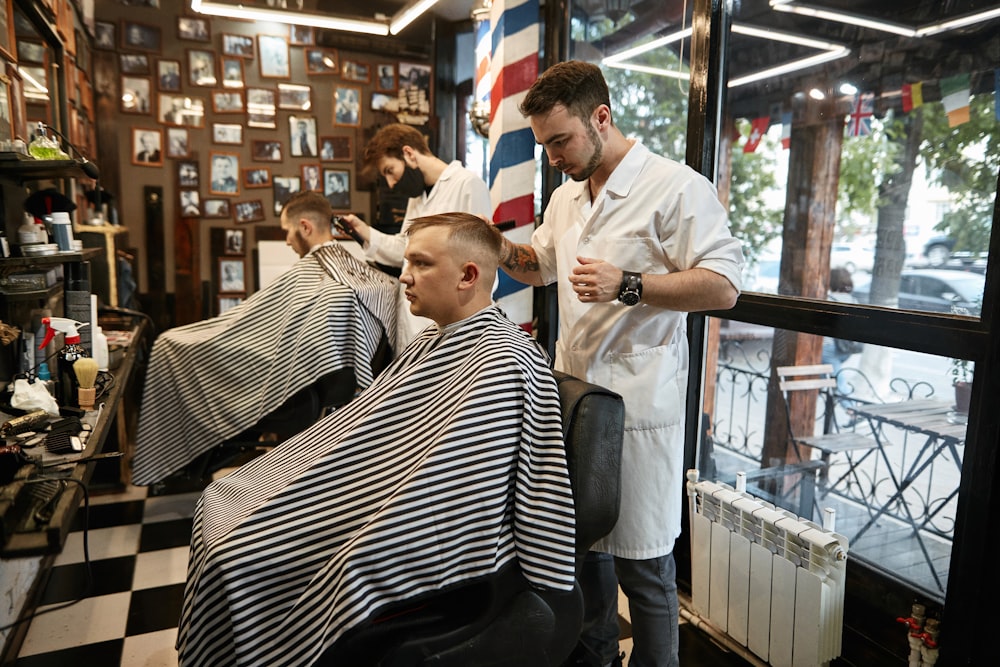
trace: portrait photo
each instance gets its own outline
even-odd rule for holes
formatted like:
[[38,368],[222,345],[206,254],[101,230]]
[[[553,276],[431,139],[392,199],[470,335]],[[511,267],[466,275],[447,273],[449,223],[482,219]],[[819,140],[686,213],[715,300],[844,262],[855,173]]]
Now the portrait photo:
[[310,46],[315,43],[313,26],[290,25],[290,44],[298,46]]
[[161,31],[159,27],[149,25],[142,23],[123,20],[121,33],[122,39],[122,48],[129,49],[153,52],[159,53],[161,49]]
[[212,92],[212,105],[214,113],[243,113],[245,109],[242,91],[219,91],[217,90]]
[[334,89],[334,125],[357,127],[361,126],[361,112],[360,99],[361,91],[360,87],[352,86],[339,86]]
[[395,64],[391,64],[381,63],[376,66],[377,75],[376,82],[376,88],[380,91],[395,91],[396,87],[396,75]]
[[245,264],[243,259],[219,259],[219,271],[218,276],[220,293],[246,292],[244,270]]
[[230,200],[222,198],[206,198],[203,202],[203,217],[208,218],[220,219],[225,218],[231,218],[232,216],[230,204]]
[[274,214],[279,216],[286,201],[294,194],[301,191],[301,181],[299,176],[285,177],[273,176],[273,183],[274,205]]
[[177,164],[178,187],[183,188],[196,188],[200,187],[199,169],[199,164],[197,160],[179,160]]
[[132,163],[139,166],[162,166],[163,162],[162,151],[163,134],[161,129],[132,128],[131,134],[132,140]]
[[334,209],[346,209],[350,208],[350,172],[346,170],[324,169],[324,186],[323,193]]
[[212,151],[210,155],[210,178],[209,193],[214,194],[225,194],[234,195],[240,192],[238,177],[240,170],[239,158],[238,154],[217,152]]
[[103,21],[94,21],[94,31],[95,35],[94,42],[94,48],[102,50],[117,50],[116,33],[117,26],[115,23]]
[[170,127],[166,129],[166,156],[172,158],[185,158],[190,154],[188,130],[185,128]]
[[347,81],[367,83],[370,81],[370,68],[368,64],[352,60],[343,60],[341,66],[341,77]]
[[233,295],[226,296],[220,295],[218,298],[218,306],[217,315],[221,315],[233,308],[243,303],[244,298],[240,296],[231,296]]
[[162,124],[169,125],[196,128],[204,127],[205,117],[204,100],[200,98],[160,93],[158,97],[158,107],[157,118]]
[[263,220],[265,219],[263,203],[259,200],[241,201],[234,204],[234,219],[239,224],[244,224]]
[[183,16],[178,17],[177,34],[179,39],[203,42],[210,42],[211,38],[209,24],[206,19]]
[[244,255],[244,242],[245,234],[243,229],[225,229],[224,252],[227,255],[233,255],[240,256]]
[[119,54],[120,66],[122,74],[150,74],[149,56],[145,54]]
[[151,114],[151,77],[124,75],[121,78],[121,109],[122,113],[143,114]]
[[187,51],[188,73],[188,83],[193,86],[214,87],[217,83],[215,56],[214,52],[202,49],[190,49]]
[[318,153],[316,127],[316,117],[290,115],[289,120],[290,144],[290,156],[295,157],[316,157]]
[[223,87],[228,88],[243,88],[245,84],[244,79],[243,58],[229,56],[221,58],[222,82]]
[[272,186],[272,178],[270,168],[262,167],[243,168],[243,185],[247,188],[264,188]]
[[252,140],[251,145],[251,151],[252,159],[256,161],[271,162],[280,162],[282,159],[282,145],[280,141],[268,140]]
[[259,67],[259,73],[262,78],[290,78],[290,67],[289,47],[286,38],[280,36],[266,35],[258,35]]
[[179,190],[179,206],[180,216],[187,218],[201,217],[200,197],[198,190]]
[[247,102],[247,127],[273,129],[277,127],[276,118],[277,114],[276,101],[276,94],[273,89],[255,88],[247,88],[246,94]]
[[339,55],[337,49],[305,48],[306,73],[310,75],[336,75],[339,71]]
[[253,59],[255,52],[253,37],[249,36],[223,33],[222,36],[222,51],[223,55],[235,56],[247,59]]
[[319,164],[306,164],[301,166],[301,189],[304,191],[313,191],[322,192],[324,188]]
[[312,88],[306,85],[283,83],[279,83],[277,87],[278,91],[278,109],[301,111],[309,111],[311,107],[311,96]]
[[212,123],[212,139],[213,143],[230,145],[243,145],[243,125],[238,123]]
[[165,92],[179,92],[181,88],[181,65],[180,61],[168,59],[161,59],[157,61],[157,72],[158,90]]
[[352,157],[352,138],[349,136],[329,136],[321,138],[321,144],[320,159],[323,161],[351,161]]

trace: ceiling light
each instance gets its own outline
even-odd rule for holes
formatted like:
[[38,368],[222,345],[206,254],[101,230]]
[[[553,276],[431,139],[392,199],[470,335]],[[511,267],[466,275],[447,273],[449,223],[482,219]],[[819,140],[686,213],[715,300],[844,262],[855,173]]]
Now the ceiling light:
[[334,30],[364,33],[376,35],[389,35],[389,26],[383,21],[370,21],[296,12],[239,6],[201,0],[191,0],[191,9],[199,13],[223,17],[301,25]]
[[808,95],[811,99],[819,101],[825,99],[826,95],[825,93],[817,88],[813,88],[809,90]]
[[401,10],[394,15],[389,24],[389,32],[394,35],[398,34],[413,21],[428,10],[438,2],[438,0],[416,0],[416,2]]
[[858,92],[858,88],[852,84],[848,82],[843,82],[839,88],[839,92],[845,95],[854,95]]
[[905,36],[918,38],[938,34],[974,24],[1000,18],[1000,8],[995,8],[929,24],[916,28],[850,13],[818,8],[807,5],[799,4],[794,0],[770,0],[771,7],[776,10],[858,26]]

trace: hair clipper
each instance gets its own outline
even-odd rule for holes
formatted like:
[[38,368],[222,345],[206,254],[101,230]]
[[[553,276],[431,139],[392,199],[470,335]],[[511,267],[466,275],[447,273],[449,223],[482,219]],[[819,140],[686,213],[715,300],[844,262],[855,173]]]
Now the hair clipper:
[[364,246],[364,240],[361,236],[351,225],[344,221],[341,216],[335,214],[331,216],[331,223],[339,230],[349,236],[362,246]]
[[50,415],[44,410],[37,410],[29,413],[22,416],[13,418],[0,425],[0,436],[5,438],[23,432],[35,430],[47,423]]

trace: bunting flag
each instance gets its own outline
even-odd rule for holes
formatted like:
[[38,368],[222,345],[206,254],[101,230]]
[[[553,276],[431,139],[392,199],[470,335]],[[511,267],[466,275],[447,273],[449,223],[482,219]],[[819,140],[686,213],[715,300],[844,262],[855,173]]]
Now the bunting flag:
[[765,116],[754,119],[751,124],[751,131],[743,150],[744,153],[751,153],[755,152],[761,140],[768,130],[770,123],[770,116]]
[[955,76],[942,79],[940,83],[942,102],[948,117],[949,127],[955,127],[970,120],[970,74],[961,74]]
[[781,116],[782,127],[781,142],[783,149],[789,149],[790,147],[791,130],[792,120],[792,112],[784,112]]
[[1000,69],[996,69],[994,72],[995,94],[995,117],[997,121],[1000,121]]
[[907,113],[923,105],[923,82],[911,84],[903,84],[902,89],[903,111]]
[[847,132],[849,137],[871,136],[871,123],[873,115],[874,101],[874,93],[856,93],[853,108],[849,116]]

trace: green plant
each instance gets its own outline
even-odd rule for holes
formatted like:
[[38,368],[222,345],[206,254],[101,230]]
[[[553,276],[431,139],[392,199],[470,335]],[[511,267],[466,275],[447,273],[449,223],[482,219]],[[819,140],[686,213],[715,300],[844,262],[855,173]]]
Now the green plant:
[[974,362],[970,360],[955,358],[951,358],[951,373],[954,385],[962,382],[971,383],[973,379],[974,371]]

